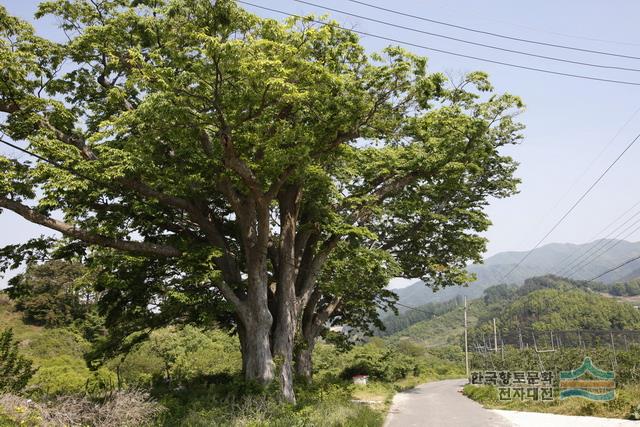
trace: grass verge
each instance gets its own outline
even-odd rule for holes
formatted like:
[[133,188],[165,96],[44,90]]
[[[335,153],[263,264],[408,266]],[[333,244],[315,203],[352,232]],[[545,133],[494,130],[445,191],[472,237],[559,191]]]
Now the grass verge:
[[640,419],[640,385],[632,385],[620,386],[616,391],[616,398],[608,402],[597,402],[579,398],[572,398],[561,400],[557,397],[554,401],[547,402],[524,400],[502,401],[498,400],[498,389],[493,386],[486,386],[466,385],[463,391],[464,395],[480,403],[487,408],[534,412],[541,412],[566,415],[593,416],[609,418]]

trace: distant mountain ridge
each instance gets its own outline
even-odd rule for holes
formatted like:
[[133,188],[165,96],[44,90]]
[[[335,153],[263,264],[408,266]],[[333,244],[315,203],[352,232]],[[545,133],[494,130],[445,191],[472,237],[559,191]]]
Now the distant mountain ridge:
[[[587,280],[632,258],[640,255],[640,242],[632,242],[608,239],[602,239],[584,244],[556,243],[548,244],[534,250],[520,266],[510,274],[506,281],[509,283],[522,284],[526,278],[554,273],[556,269],[557,264],[569,257],[565,264],[569,264],[583,254],[588,253],[592,254],[600,252],[595,246],[612,248],[579,271],[572,277],[578,280]],[[419,280],[405,288],[395,290],[399,297],[399,302],[406,305],[415,306],[426,304],[432,302],[444,302],[461,295],[471,298],[480,297],[486,288],[502,283],[502,278],[525,256],[526,252],[511,251],[502,252],[485,259],[483,264],[476,264],[469,266],[468,270],[477,275],[477,280],[466,287],[450,287],[434,292]],[[601,282],[610,283],[629,280],[640,276],[640,259],[628,264],[621,268],[600,278]]]

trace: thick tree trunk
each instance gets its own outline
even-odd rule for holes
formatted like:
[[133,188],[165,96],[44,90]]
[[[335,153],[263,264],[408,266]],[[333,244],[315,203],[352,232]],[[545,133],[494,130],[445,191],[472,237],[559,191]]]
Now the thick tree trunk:
[[281,231],[281,238],[279,252],[278,284],[276,290],[277,310],[274,335],[274,355],[280,358],[282,364],[280,374],[283,398],[288,402],[295,403],[295,397],[293,387],[293,360],[294,342],[297,323],[297,299],[295,285],[296,276],[295,263],[295,245],[297,214],[297,207],[300,193],[296,187],[290,186],[285,188],[279,196],[279,200]]
[[331,314],[338,308],[341,298],[335,298],[331,301],[318,312],[318,307],[321,297],[320,291],[316,289],[312,294],[303,312],[300,331],[301,335],[301,343],[296,350],[295,359],[295,370],[296,376],[304,379],[309,383],[312,379],[313,366],[312,357],[316,342]]
[[267,312],[268,317],[261,320],[242,320],[239,324],[239,335],[241,346],[243,372],[244,376],[247,381],[254,381],[265,386],[274,380],[274,365],[270,343],[271,315]]
[[312,355],[317,336],[321,329],[317,327],[315,320],[316,320],[315,312],[320,296],[320,292],[314,291],[304,309],[301,321],[299,344],[297,347],[295,357],[295,372],[297,377],[304,379],[307,383],[311,383],[313,366],[312,361]]
[[295,293],[294,299],[285,301],[279,304],[277,324],[274,335],[274,355],[277,356],[282,364],[280,372],[280,378],[283,398],[288,402],[295,403],[295,396],[293,388],[293,355],[296,323],[295,302]]
[[315,344],[315,339],[310,342],[306,342],[297,349],[295,356],[295,373],[297,377],[309,383],[312,381],[312,376],[313,366],[312,357],[313,351]]

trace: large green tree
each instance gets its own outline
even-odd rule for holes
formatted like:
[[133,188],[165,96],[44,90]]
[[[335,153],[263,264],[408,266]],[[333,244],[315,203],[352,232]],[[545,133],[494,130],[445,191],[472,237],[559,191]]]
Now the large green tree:
[[[31,26],[0,9],[0,94],[1,128],[7,138],[24,143],[45,160],[1,158],[0,206],[36,223],[60,232],[75,250],[84,246],[98,265],[105,258],[101,273],[119,279],[107,295],[149,300],[147,306],[121,307],[124,315],[161,313],[166,301],[190,303],[197,296],[231,308],[237,324],[246,378],[266,383],[274,380],[276,361],[285,399],[293,400],[293,351],[300,320],[310,301],[322,296],[318,311],[340,296],[316,285],[332,252],[342,244],[378,250],[367,262],[385,263],[390,255],[408,277],[422,277],[431,287],[467,283],[466,263],[479,260],[486,241],[477,235],[490,225],[483,209],[489,197],[505,197],[515,192],[514,162],[499,149],[520,139],[520,126],[513,118],[522,106],[518,97],[494,93],[485,73],[472,73],[456,82],[426,71],[426,59],[392,46],[377,54],[367,54],[355,34],[332,25],[320,25],[309,19],[289,19],[283,23],[249,14],[229,0],[58,0],[41,3],[38,14],[57,16],[69,42],[55,43],[37,36]],[[123,289],[120,267],[149,268],[151,278],[168,279],[163,285],[147,279]]]

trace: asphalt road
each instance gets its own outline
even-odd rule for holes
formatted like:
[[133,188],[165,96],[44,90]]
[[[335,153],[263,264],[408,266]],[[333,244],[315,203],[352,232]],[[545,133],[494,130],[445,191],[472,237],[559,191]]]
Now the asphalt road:
[[421,385],[413,389],[396,394],[390,411],[385,423],[385,427],[407,427],[411,426],[432,427],[500,427],[513,426],[509,421],[495,412],[485,409],[481,405],[462,395],[460,391],[462,386],[466,383],[466,379],[458,379],[433,382]]

